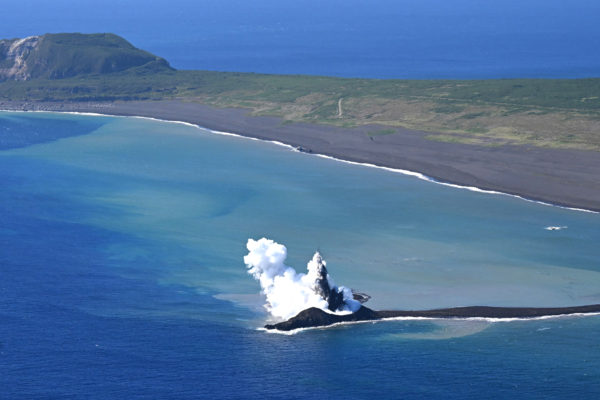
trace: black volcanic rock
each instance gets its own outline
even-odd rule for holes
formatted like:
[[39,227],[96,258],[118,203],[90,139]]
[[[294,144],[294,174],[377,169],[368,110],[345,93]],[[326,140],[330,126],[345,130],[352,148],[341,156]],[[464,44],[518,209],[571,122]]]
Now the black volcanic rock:
[[371,297],[370,295],[360,292],[356,291],[353,289],[352,288],[352,293],[353,299],[361,303],[362,304],[366,303]]
[[302,328],[322,327],[344,322],[373,321],[389,318],[408,317],[449,318],[533,318],[537,317],[576,314],[600,313],[600,304],[582,306],[546,308],[524,307],[495,307],[479,306],[450,308],[418,311],[389,310],[383,311],[375,311],[363,306],[356,313],[342,315],[332,314],[314,307],[305,310],[289,320],[276,324],[265,325],[265,328],[269,330],[289,331]]
[[340,315],[328,313],[318,308],[312,307],[311,308],[304,310],[294,317],[286,321],[276,324],[264,326],[266,329],[270,330],[274,329],[282,331],[289,331],[302,328],[326,326],[342,322],[364,321],[381,319],[379,318],[376,312],[366,307],[362,307],[357,311],[350,314]]
[[320,296],[327,301],[329,310],[334,311],[341,309],[344,304],[344,294],[335,287],[330,287],[328,277],[328,272],[324,263],[319,253],[315,254],[315,260],[317,263],[317,270],[318,276],[315,283],[314,290]]
[[378,318],[413,317],[446,318],[497,318],[501,319],[512,318],[532,318],[546,316],[564,315],[582,313],[595,313],[600,312],[600,304],[591,305],[568,307],[540,308],[534,307],[498,307],[480,306],[460,307],[440,309],[416,311],[377,311]]

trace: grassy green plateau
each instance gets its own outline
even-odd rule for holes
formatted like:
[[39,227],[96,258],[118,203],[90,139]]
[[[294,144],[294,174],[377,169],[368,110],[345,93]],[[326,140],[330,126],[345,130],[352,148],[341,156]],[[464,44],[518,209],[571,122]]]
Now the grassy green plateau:
[[[90,102],[176,99],[219,107],[241,107],[249,109],[253,115],[268,115],[282,117],[283,123],[306,122],[351,127],[367,124],[379,124],[385,126],[372,129],[371,136],[395,134],[397,126],[431,132],[428,139],[490,146],[511,145],[527,145],[600,151],[600,79],[520,79],[468,80],[388,80],[336,78],[332,77],[203,71],[176,71],[151,54],[151,61],[113,72],[105,72],[98,68],[92,73],[79,73],[74,76],[56,79],[51,71],[25,81],[7,80],[0,83],[0,101],[55,102]],[[119,65],[127,65],[127,61],[150,55],[131,46],[129,50],[121,43],[116,54],[110,54],[110,47],[103,46],[101,57],[109,57]],[[66,63],[70,64],[81,57],[73,50],[87,47],[77,36],[63,44]],[[88,64],[95,65],[96,50],[83,56]]]

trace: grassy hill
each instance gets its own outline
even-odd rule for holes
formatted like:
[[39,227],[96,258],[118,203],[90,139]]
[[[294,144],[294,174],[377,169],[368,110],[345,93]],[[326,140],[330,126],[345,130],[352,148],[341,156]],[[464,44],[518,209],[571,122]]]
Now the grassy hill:
[[9,71],[13,70],[15,74],[5,73],[5,79],[27,80],[44,78],[51,79],[59,79],[88,74],[107,74],[142,66],[155,71],[171,69],[165,60],[150,53],[136,48],[124,39],[116,35],[107,33],[97,34],[49,34],[22,39],[0,40],[0,66]]
[[[388,127],[373,130],[372,135],[394,134],[399,126],[433,132],[429,139],[495,146],[512,144],[600,150],[600,79],[433,80],[380,80],[202,71],[174,71],[164,60],[137,49],[115,35],[63,35],[51,35],[49,46],[64,49],[59,53],[50,55],[40,50],[37,77],[26,81],[6,81],[0,83],[0,101],[96,101],[180,99],[221,107],[245,107],[256,115],[280,116],[284,122],[307,122],[348,126],[380,124]],[[43,70],[45,59],[51,67]]]

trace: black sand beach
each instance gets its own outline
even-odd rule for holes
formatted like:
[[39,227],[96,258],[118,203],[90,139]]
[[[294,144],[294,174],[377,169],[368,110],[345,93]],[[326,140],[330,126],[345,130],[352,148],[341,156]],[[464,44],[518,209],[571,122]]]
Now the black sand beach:
[[571,207],[600,211],[600,153],[592,151],[541,148],[529,146],[484,146],[432,141],[425,138],[430,133],[399,128],[395,134],[371,136],[367,133],[383,128],[379,126],[363,126],[356,128],[349,128],[301,123],[284,123],[279,117],[251,116],[243,109],[219,109],[195,103],[172,100],[159,101],[143,101],[76,103],[28,103],[0,102],[0,109],[88,112],[127,116],[140,116],[193,123],[205,128],[268,140],[275,140],[313,152],[346,160],[419,172],[440,181],[518,195],[530,199]]

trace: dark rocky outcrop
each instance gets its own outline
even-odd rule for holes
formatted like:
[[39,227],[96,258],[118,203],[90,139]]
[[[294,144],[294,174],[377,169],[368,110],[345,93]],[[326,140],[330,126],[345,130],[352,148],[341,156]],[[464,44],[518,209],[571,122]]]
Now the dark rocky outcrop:
[[303,311],[289,320],[276,324],[265,325],[265,328],[269,330],[289,331],[302,328],[322,327],[344,322],[374,321],[387,318],[410,317],[449,318],[528,318],[575,314],[600,313],[600,304],[580,306],[545,308],[523,307],[491,307],[483,306],[461,307],[429,310],[415,311],[392,310],[384,311],[375,311],[363,306],[355,313],[343,315],[332,314],[314,307]]
[[371,296],[365,293],[359,292],[353,289],[352,288],[352,293],[353,299],[361,303],[362,304],[366,303],[371,297]]
[[332,287],[329,282],[328,272],[320,254],[317,252],[312,260],[317,263],[317,277],[315,281],[314,290],[317,294],[327,301],[329,310],[334,311],[342,309],[345,303],[344,300],[344,294],[336,286]]
[[381,319],[375,311],[363,306],[357,311],[351,314],[341,315],[331,314],[314,307],[304,310],[294,317],[286,321],[272,325],[266,325],[265,328],[269,330],[273,329],[283,331],[289,331],[302,328],[328,326],[336,323],[345,322],[364,321]]

